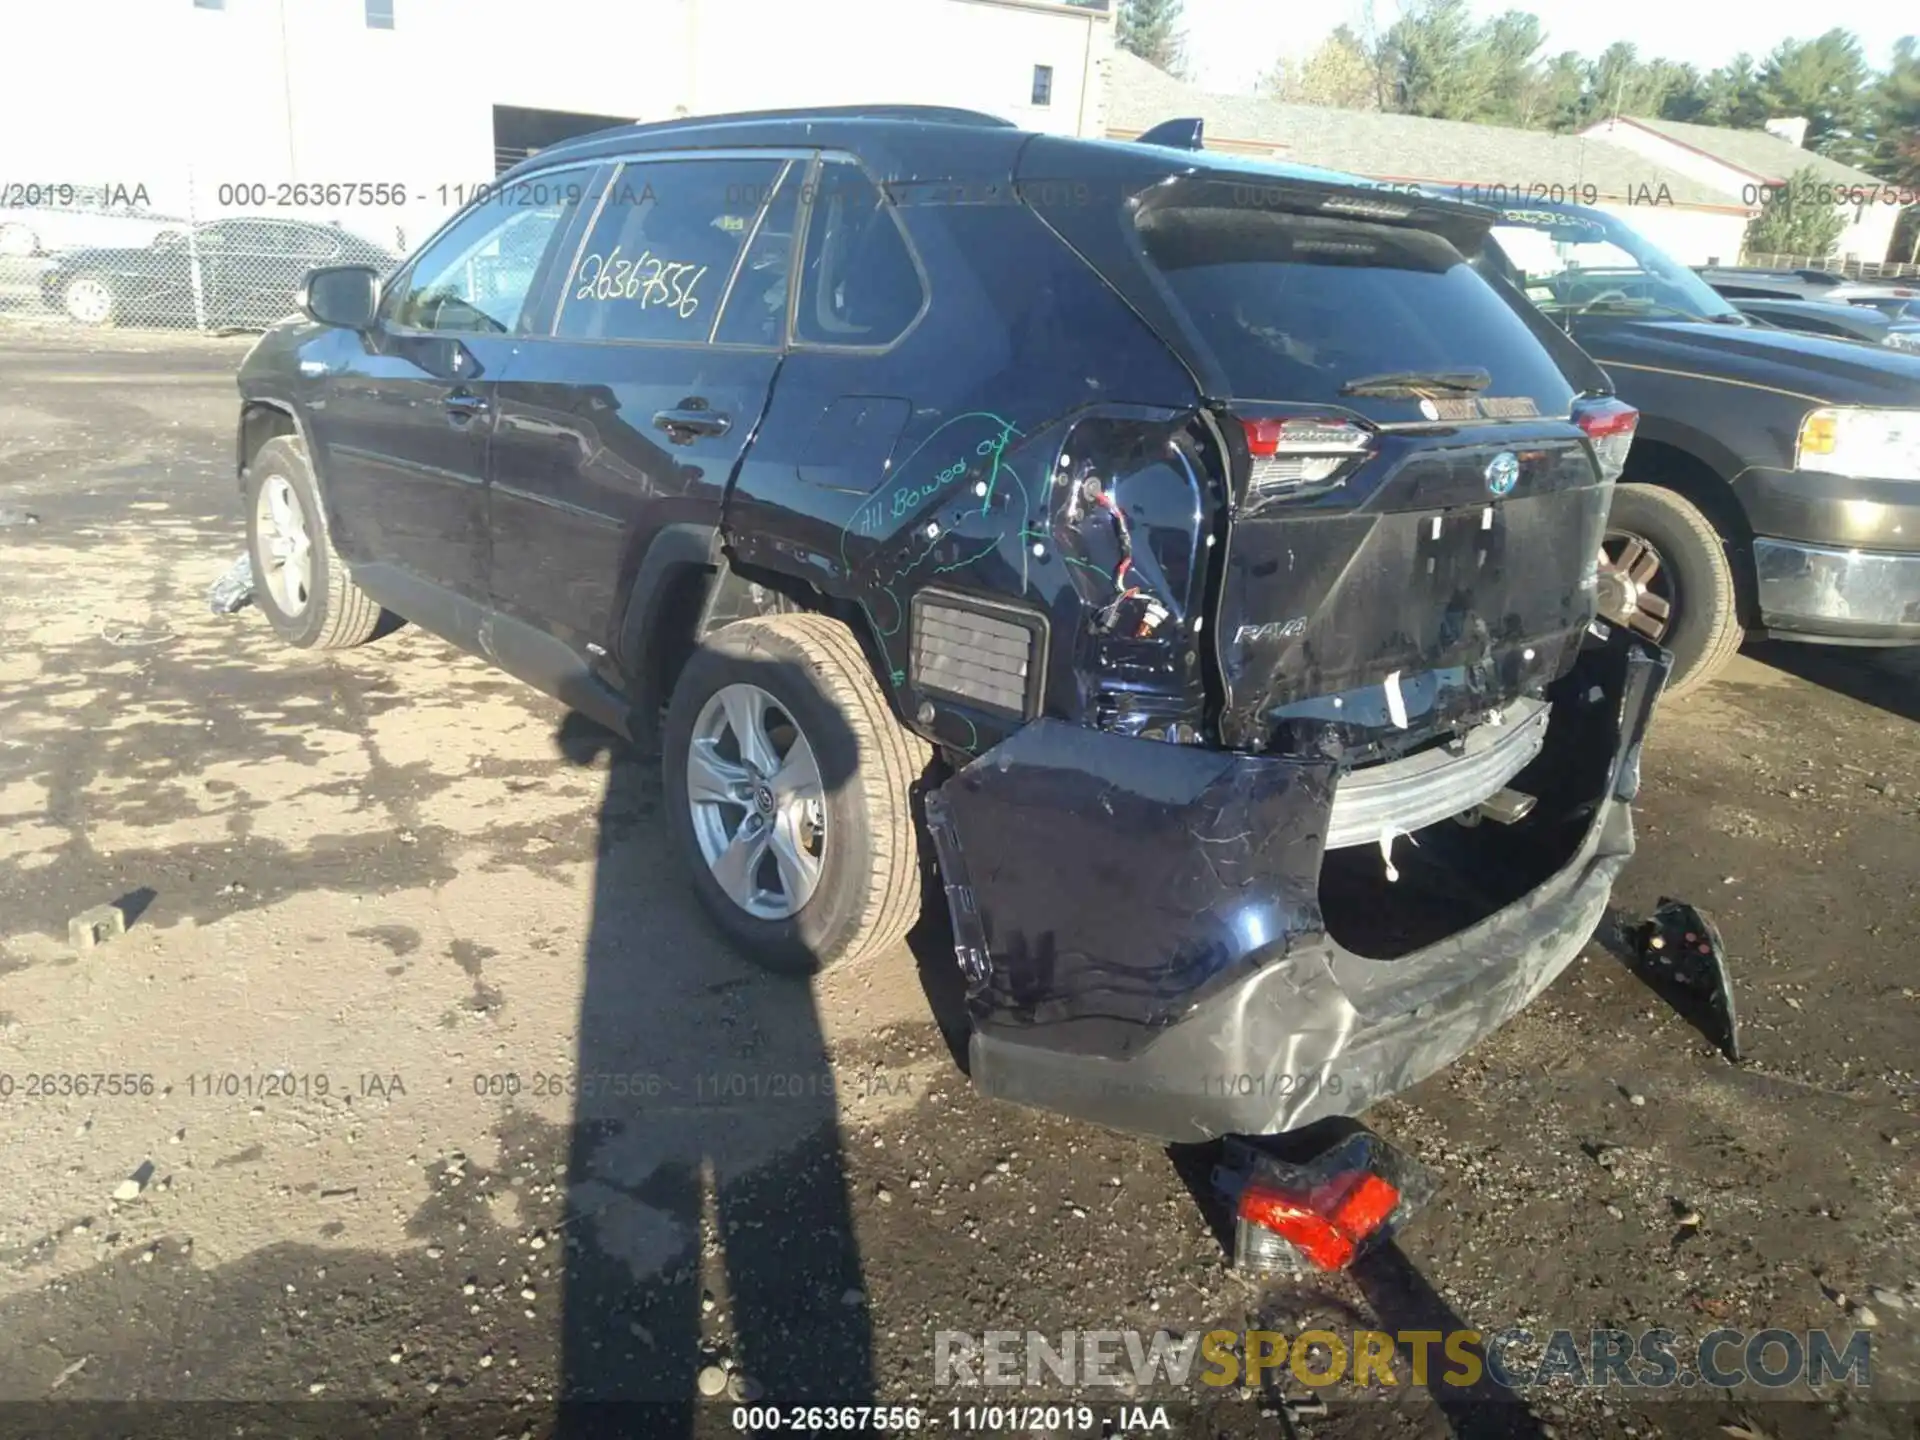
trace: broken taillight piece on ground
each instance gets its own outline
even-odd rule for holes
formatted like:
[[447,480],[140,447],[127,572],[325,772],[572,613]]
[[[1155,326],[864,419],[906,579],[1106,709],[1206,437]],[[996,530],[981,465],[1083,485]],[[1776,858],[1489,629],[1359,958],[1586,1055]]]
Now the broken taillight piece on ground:
[[1741,1059],[1735,1006],[1723,942],[1714,923],[1688,902],[1662,897],[1651,918],[1636,928],[1638,966],[1657,989],[1663,981],[1680,993],[1667,996],[1733,1063]]
[[1339,1271],[1398,1231],[1432,1197],[1433,1181],[1426,1169],[1370,1131],[1359,1130],[1303,1164],[1282,1160],[1257,1139],[1227,1138],[1214,1184],[1233,1204],[1235,1227],[1235,1267],[1255,1273],[1304,1274],[1311,1270]]

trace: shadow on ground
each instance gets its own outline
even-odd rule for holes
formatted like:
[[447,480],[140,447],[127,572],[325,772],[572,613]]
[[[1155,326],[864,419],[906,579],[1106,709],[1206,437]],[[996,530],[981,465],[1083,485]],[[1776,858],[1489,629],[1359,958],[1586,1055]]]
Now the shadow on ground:
[[1748,657],[1774,668],[1911,721],[1920,721],[1920,646],[1879,649],[1775,641],[1750,645],[1743,651]]
[[[567,1164],[566,1273],[560,1377],[565,1435],[690,1433],[698,1396],[719,1388],[722,1399],[872,1404],[870,1324],[838,1126],[834,1078],[809,983],[751,971],[704,921],[659,820],[658,762],[577,716],[570,716],[557,741],[572,763],[607,766],[575,1069],[577,1088]],[[822,774],[830,790],[848,777]]]

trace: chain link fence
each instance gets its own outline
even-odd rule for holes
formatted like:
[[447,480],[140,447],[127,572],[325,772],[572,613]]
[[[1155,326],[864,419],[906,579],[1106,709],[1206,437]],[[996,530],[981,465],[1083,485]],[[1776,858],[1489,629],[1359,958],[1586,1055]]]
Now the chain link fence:
[[340,182],[230,177],[188,172],[94,183],[0,180],[0,321],[100,329],[129,326],[212,333],[263,329],[293,312],[296,289],[310,268],[365,263],[384,274],[486,182],[410,184],[402,180]]

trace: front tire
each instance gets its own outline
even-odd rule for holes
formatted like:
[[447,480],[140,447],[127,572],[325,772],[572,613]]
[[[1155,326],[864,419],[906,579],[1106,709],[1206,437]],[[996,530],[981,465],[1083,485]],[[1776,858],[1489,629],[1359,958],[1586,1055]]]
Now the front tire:
[[248,550],[255,578],[254,597],[282,641],[302,649],[343,649],[362,644],[373,636],[382,615],[379,605],[354,585],[343,562],[333,550],[319,493],[304,446],[294,437],[281,436],[264,443],[249,467],[245,489]]
[[1714,678],[1738,650],[1744,638],[1733,574],[1723,540],[1703,512],[1677,493],[1649,483],[1616,484],[1604,545],[1605,563],[1600,574],[1600,615],[1609,622],[1625,626],[1667,648],[1674,657],[1665,697],[1685,696]]
[[886,949],[902,941],[918,915],[922,883],[918,834],[911,807],[912,787],[928,766],[931,749],[898,724],[852,632],[822,614],[790,614],[740,621],[711,634],[684,667],[669,704],[661,748],[669,825],[705,909],[749,959],[769,970],[800,976]]

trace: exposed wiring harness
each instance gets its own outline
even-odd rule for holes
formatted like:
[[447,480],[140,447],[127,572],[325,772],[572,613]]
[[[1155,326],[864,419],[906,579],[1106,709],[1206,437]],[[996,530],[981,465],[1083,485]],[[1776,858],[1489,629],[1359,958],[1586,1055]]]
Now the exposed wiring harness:
[[1104,510],[1111,519],[1119,547],[1120,558],[1114,573],[1116,595],[1095,614],[1100,629],[1111,631],[1119,627],[1122,607],[1135,600],[1143,602],[1132,632],[1137,639],[1151,636],[1168,617],[1169,611],[1157,598],[1129,579],[1134,567],[1132,538],[1129,524],[1118,504],[1097,479],[1090,477],[1084,483],[1084,493],[1089,501]]

